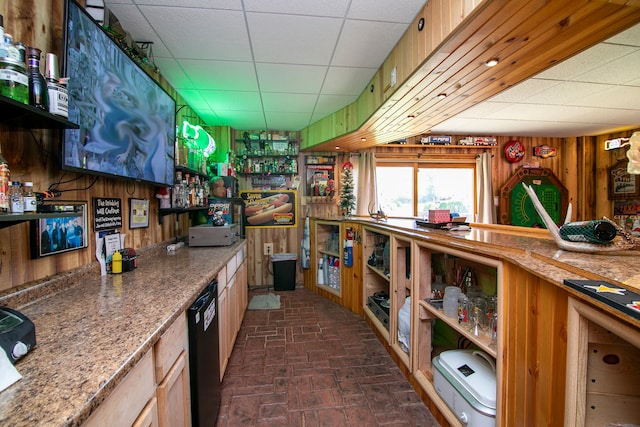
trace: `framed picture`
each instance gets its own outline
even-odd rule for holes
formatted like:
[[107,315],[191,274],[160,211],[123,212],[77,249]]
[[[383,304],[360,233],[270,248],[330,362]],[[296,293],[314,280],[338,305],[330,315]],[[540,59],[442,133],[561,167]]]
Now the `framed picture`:
[[629,174],[627,170],[627,160],[622,160],[610,168],[609,168],[608,191],[609,200],[624,199],[632,199],[640,197],[640,175]]
[[130,198],[129,201],[130,206],[129,227],[130,229],[139,228],[144,228],[149,226],[149,205],[150,203],[148,199],[138,199]]
[[245,204],[244,208],[243,221],[246,227],[265,227],[276,228],[297,227],[296,199],[297,192],[293,190],[271,191],[255,190],[240,191],[240,197]]
[[67,211],[48,214],[44,217],[31,221],[31,248],[32,258],[40,258],[45,256],[54,255],[88,247],[87,234],[87,204],[66,204]]

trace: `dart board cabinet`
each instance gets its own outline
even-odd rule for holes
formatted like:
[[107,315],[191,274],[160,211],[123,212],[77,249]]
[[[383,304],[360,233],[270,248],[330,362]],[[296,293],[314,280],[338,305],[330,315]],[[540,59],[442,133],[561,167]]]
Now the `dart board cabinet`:
[[521,183],[531,186],[534,190],[545,209],[557,225],[563,224],[568,205],[568,191],[557,178],[549,168],[531,168],[521,167],[512,175],[500,191],[499,219],[502,224],[508,224],[516,226],[533,227],[545,227],[544,223],[536,211],[531,199]]

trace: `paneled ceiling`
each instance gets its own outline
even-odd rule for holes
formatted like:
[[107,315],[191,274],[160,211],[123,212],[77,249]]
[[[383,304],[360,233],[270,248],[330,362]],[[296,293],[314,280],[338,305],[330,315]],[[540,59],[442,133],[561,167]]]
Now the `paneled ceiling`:
[[[424,0],[218,0],[104,0],[107,6],[135,41],[151,43],[152,59],[169,82],[208,125],[224,125],[239,129],[300,130],[355,101],[424,5]],[[426,115],[412,127],[406,127],[397,133],[381,132],[378,138],[369,138],[367,145],[384,142],[412,133],[539,136],[563,137],[600,134],[640,126],[640,39],[640,24],[594,45],[571,43],[579,47],[567,59],[550,68],[537,64],[523,82],[488,92],[473,102],[462,103],[428,120]],[[618,19],[622,29],[640,21],[637,14],[632,18]],[[344,141],[349,149],[365,148],[363,144]],[[491,25],[488,15],[486,25]]]

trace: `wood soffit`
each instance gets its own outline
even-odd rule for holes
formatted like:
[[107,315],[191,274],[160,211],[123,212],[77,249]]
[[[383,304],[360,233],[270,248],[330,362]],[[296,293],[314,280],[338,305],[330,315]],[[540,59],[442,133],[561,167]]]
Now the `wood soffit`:
[[[504,1],[485,2],[475,9],[441,45],[436,48],[405,82],[400,82],[397,89],[384,103],[358,130],[311,147],[312,151],[335,151],[338,145],[341,151],[352,152],[395,141],[412,136],[429,133],[431,127],[447,119],[628,28],[640,21],[640,0],[625,1],[621,0],[575,0],[510,2]],[[485,62],[492,58],[497,58],[501,61],[496,67],[486,67]],[[441,99],[436,96],[446,92],[446,98]]]

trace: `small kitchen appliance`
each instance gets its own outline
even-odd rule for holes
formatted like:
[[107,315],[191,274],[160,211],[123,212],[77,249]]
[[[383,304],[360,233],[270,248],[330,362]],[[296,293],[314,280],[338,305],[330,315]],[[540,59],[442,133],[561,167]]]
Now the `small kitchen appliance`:
[[443,352],[434,358],[432,362],[434,369],[434,384],[436,391],[463,424],[476,427],[494,427],[496,412],[496,382],[495,363],[492,358],[483,352],[475,350],[450,350]]
[[239,233],[237,224],[228,224],[221,226],[214,226],[210,224],[197,225],[189,228],[189,246],[227,246],[233,244],[237,239]]
[[0,307],[0,346],[6,353],[10,361],[14,364],[36,345],[35,326],[31,320],[21,313],[15,310],[5,307]]

